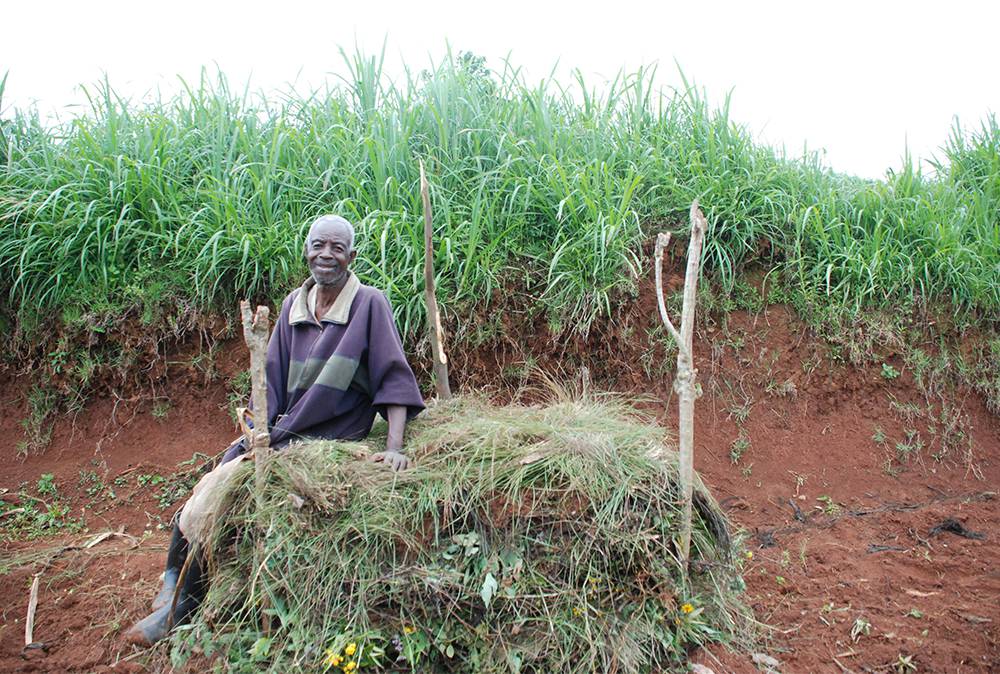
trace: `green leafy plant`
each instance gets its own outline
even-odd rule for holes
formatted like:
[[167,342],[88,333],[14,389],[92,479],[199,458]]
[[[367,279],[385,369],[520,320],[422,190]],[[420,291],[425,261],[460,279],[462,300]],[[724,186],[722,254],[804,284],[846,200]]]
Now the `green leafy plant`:
[[164,476],[157,474],[140,474],[136,476],[136,482],[139,487],[153,486],[160,485],[166,482],[168,480]]
[[850,632],[851,641],[857,642],[863,636],[869,636],[871,629],[871,623],[863,617],[857,617],[853,623]]
[[250,370],[245,368],[230,379],[227,384],[227,407],[231,418],[236,422],[237,420],[237,409],[246,405],[251,387]]
[[913,660],[913,656],[911,655],[905,656],[901,653],[897,655],[897,659],[893,665],[893,671],[899,674],[906,674],[917,671],[917,667]]
[[163,421],[167,418],[171,405],[169,400],[156,400],[153,404],[151,411],[152,416],[159,421]]
[[751,445],[750,438],[742,433],[731,443],[730,450],[730,459],[733,464],[738,464],[745,453],[750,449]]
[[835,502],[833,498],[827,495],[820,495],[815,499],[822,504],[821,509],[827,515],[835,516],[839,514],[842,509],[840,505]]
[[749,418],[753,405],[753,401],[749,398],[745,398],[740,402],[731,404],[728,409],[729,415],[737,424],[745,424]]
[[53,473],[45,473],[38,479],[36,487],[39,494],[45,496],[56,496],[58,492]]
[[80,475],[78,484],[89,497],[96,497],[105,491],[106,487],[103,481],[96,471],[91,470],[87,471],[80,471]]
[[910,428],[905,431],[906,436],[905,440],[897,442],[895,446],[898,460],[902,462],[908,461],[910,457],[918,454],[924,445],[919,433],[916,429]]

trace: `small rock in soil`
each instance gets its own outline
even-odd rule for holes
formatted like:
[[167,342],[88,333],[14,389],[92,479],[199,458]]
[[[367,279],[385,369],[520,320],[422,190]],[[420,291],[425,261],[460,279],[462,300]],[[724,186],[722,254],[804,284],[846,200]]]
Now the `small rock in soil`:
[[769,674],[773,672],[775,673],[779,671],[780,663],[776,658],[763,653],[753,653],[751,657],[752,661],[760,668]]

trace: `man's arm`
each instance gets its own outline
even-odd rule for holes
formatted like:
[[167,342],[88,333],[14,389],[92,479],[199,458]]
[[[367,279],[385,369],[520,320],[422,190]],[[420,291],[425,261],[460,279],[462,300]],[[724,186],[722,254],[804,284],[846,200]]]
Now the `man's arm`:
[[411,463],[402,453],[404,429],[407,421],[425,408],[416,380],[403,352],[402,343],[395,324],[391,308],[384,294],[376,291],[371,301],[369,329],[370,340],[369,344],[368,363],[373,405],[386,418],[389,428],[385,451],[372,455],[373,460],[387,463],[397,470],[408,467]]
[[404,432],[407,414],[407,407],[399,405],[389,405],[386,409],[386,413],[388,425],[388,435],[386,443],[386,450],[372,455],[372,460],[376,462],[383,462],[389,465],[395,470],[404,470],[411,466],[412,462],[402,453]]
[[401,405],[391,405],[387,407],[388,435],[386,445],[386,452],[401,452],[403,447],[403,438],[406,421],[407,411],[406,407]]
[[269,414],[268,425],[273,434],[275,424],[278,417],[287,412],[287,383],[290,358],[290,345],[291,329],[288,318],[291,303],[292,295],[288,295],[283,303],[268,343],[266,369],[268,413]]

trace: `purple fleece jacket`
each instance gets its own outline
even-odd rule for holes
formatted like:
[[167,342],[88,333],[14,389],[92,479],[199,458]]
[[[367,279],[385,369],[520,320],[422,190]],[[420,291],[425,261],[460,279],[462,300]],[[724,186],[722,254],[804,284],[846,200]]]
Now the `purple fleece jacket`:
[[[272,447],[279,448],[296,438],[363,439],[370,432],[377,412],[386,417],[386,406],[407,406],[407,420],[414,418],[425,407],[414,375],[406,359],[388,300],[380,290],[359,283],[353,273],[333,309],[318,322],[309,307],[308,294],[314,283],[311,278],[286,297],[269,342],[266,367],[270,434]],[[223,463],[244,451],[242,439],[227,450]]]

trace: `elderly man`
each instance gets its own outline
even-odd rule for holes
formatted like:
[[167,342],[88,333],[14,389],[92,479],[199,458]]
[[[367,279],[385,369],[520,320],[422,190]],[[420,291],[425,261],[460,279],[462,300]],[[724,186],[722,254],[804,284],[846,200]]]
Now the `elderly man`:
[[[381,291],[362,284],[349,268],[356,256],[353,225],[341,217],[328,215],[318,218],[309,229],[304,252],[312,277],[286,297],[269,342],[266,369],[271,447],[279,448],[298,438],[361,439],[368,435],[378,412],[389,422],[385,451],[373,454],[371,459],[401,471],[411,464],[403,452],[404,424],[425,408],[414,376],[407,362],[388,301]],[[172,617],[170,613],[174,591],[189,548],[185,523],[200,515],[195,495],[185,506],[169,546],[163,587],[153,603],[153,612],[130,628],[125,638],[134,643],[151,644],[165,637],[172,625],[185,621],[203,598],[205,585],[197,554],[190,560]],[[207,484],[225,474],[245,451],[242,438],[226,450],[219,467],[202,481]]]

